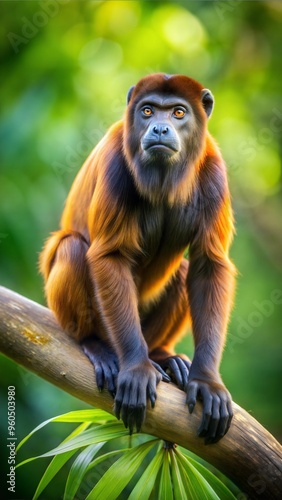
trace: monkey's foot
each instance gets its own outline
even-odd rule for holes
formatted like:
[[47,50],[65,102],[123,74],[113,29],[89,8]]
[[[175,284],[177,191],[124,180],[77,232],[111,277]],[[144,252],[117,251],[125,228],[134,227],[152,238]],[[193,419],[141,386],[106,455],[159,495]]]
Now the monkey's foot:
[[173,381],[180,389],[185,391],[187,390],[189,373],[191,363],[189,360],[176,355],[172,355],[174,356],[170,356],[163,360],[158,360],[159,365],[166,371]]
[[152,360],[150,360],[152,365],[153,365],[156,370],[162,375],[162,381],[167,382],[171,382],[171,378],[169,376],[158,363]]
[[85,353],[93,365],[95,370],[96,381],[99,391],[106,387],[114,399],[116,392],[116,386],[119,369],[118,359],[116,353],[104,342],[96,337],[92,336],[86,338],[81,341],[81,345]]

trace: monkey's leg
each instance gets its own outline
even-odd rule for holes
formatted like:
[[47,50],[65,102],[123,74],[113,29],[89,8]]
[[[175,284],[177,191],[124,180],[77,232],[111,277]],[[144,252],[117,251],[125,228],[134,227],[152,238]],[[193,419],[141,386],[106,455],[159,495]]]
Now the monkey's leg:
[[45,287],[49,307],[53,310],[59,322],[69,335],[79,341],[84,351],[94,366],[97,385],[101,391],[106,385],[110,393],[114,396],[116,391],[116,380],[118,373],[118,356],[104,338],[103,330],[95,301],[94,291],[89,276],[86,255],[89,246],[83,236],[76,232],[59,231],[52,236],[44,249],[41,260],[41,268],[45,268],[45,278],[47,273],[47,261],[51,263]]
[[148,345],[150,358],[166,370],[173,380],[182,390],[186,390],[191,362],[186,355],[176,355],[174,351],[174,345],[187,331],[191,323],[189,309],[186,281],[188,266],[187,260],[183,259],[181,266],[158,304],[156,304],[142,323],[142,327],[143,333]]

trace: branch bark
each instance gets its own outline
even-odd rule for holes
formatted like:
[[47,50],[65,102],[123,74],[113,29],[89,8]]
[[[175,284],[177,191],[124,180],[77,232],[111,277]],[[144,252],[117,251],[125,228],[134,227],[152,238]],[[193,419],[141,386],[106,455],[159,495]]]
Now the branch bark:
[[[190,450],[216,467],[237,484],[239,488],[251,498],[260,498],[275,499],[279,498],[282,490],[282,448],[272,435],[244,410],[234,403],[234,418],[228,434],[216,445],[205,446],[202,439],[197,437],[197,431],[201,418],[201,404],[197,405],[191,416],[185,405],[185,394],[174,385],[161,382],[158,387],[158,399],[154,410],[148,409],[146,420],[141,431],[157,436],[162,439],[174,442]],[[63,390],[92,405],[113,413],[113,401],[107,391],[99,392],[96,385],[92,366],[78,345],[68,337],[58,325],[50,310],[0,286],[0,351],[10,358]]]

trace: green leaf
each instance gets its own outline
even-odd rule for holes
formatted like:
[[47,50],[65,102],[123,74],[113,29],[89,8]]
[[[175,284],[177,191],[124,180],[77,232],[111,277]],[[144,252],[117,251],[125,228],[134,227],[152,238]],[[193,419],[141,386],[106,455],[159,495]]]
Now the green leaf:
[[186,491],[189,499],[193,500],[196,498],[203,500],[219,500],[211,488],[209,492],[202,483],[201,478],[197,480],[191,471],[186,467],[184,465],[181,461],[177,459],[179,468]]
[[170,468],[169,454],[168,450],[164,450],[163,460],[161,474],[159,490],[159,495],[157,496],[161,499],[169,500],[173,500],[173,496],[172,483]]
[[86,421],[94,423],[99,424],[107,422],[112,421],[118,422],[115,416],[108,413],[103,410],[97,409],[88,409],[86,410],[82,410],[69,412],[60,416],[55,417],[54,420],[56,422],[84,422]]
[[173,485],[174,499],[175,500],[184,500],[188,498],[187,493],[187,485],[183,482],[183,478],[177,461],[176,459],[174,450],[170,450],[169,453],[170,453],[171,461],[171,473]]
[[120,494],[130,481],[142,463],[145,457],[156,444],[157,440],[150,441],[128,451],[112,465],[98,482],[85,500],[115,500]]
[[87,472],[93,468],[94,468],[102,462],[106,460],[119,454],[122,454],[130,450],[127,448],[123,449],[120,449],[109,452],[102,455],[97,458],[87,466]]
[[[39,483],[33,498],[33,500],[36,500],[57,473],[63,466],[73,455],[77,450],[72,450],[65,453],[54,457],[44,473]],[[73,437],[84,431],[90,424],[89,422],[85,422],[75,429],[64,441],[64,442],[71,439]]]
[[220,500],[220,499],[209,483],[206,480],[197,470],[182,453],[177,450],[175,452],[176,458],[179,464],[179,467],[181,471],[183,476],[187,482],[187,487],[192,499],[194,498],[198,498],[210,500]]
[[235,500],[236,498],[223,482],[221,482],[219,478],[216,477],[213,473],[200,463],[195,460],[189,456],[187,456],[184,449],[183,453],[192,466],[194,466],[198,471],[206,480],[212,487],[221,500]]
[[64,465],[76,452],[76,450],[72,450],[63,454],[55,456],[52,460],[48,466],[41,479],[39,483],[35,493],[32,500],[36,500],[39,496],[44,490],[53,478]]
[[[95,456],[105,443],[106,442],[95,444],[89,446],[80,453],[72,465],[67,480],[64,496],[64,500],[66,500],[74,497],[82,481],[84,475],[90,462],[92,461],[94,456]],[[74,453],[72,451],[67,453]]]
[[119,423],[111,423],[102,425],[98,427],[92,427],[84,432],[82,435],[77,436],[73,438],[67,442],[62,444],[50,451],[40,456],[42,457],[47,456],[51,456],[56,454],[63,453],[72,449],[87,446],[91,444],[95,444],[103,441],[107,441],[112,439],[118,437],[128,434],[128,431]]
[[17,467],[21,466],[34,460],[40,458],[52,456],[70,451],[76,449],[101,442],[110,440],[117,437],[121,437],[129,433],[128,432],[121,423],[115,422],[110,422],[110,423],[91,428],[87,430],[82,434],[71,439],[66,442],[64,442],[54,449],[39,456],[33,457],[26,460],[17,465]]
[[157,452],[157,453],[143,473],[139,480],[136,484],[129,497],[128,496],[128,500],[142,499],[143,500],[149,499],[151,493],[155,484],[157,476],[163,460],[164,454],[164,450],[162,449]]
[[[111,458],[121,454],[129,450],[128,448],[124,448],[126,449],[121,449],[109,452],[102,455],[95,459],[93,462],[89,463],[83,473],[84,474],[88,473],[87,472],[101,463]],[[77,485],[76,491],[70,492],[71,491],[66,492],[65,490],[64,498],[68,499],[70,498],[74,498],[74,496],[81,483],[82,479],[82,477],[80,477],[79,482]],[[85,450],[79,455],[79,456],[83,454]],[[101,443],[102,447],[105,443]],[[74,477],[74,481],[78,478]],[[92,445],[95,446],[99,446],[100,444],[96,445]]]
[[116,421],[116,417],[113,416],[102,410],[94,409],[90,409],[88,410],[73,411],[62,415],[54,417],[43,422],[39,425],[33,430],[21,441],[17,447],[17,453],[22,446],[32,435],[45,426],[49,423],[54,422],[62,422],[66,423],[75,422],[90,422],[98,424],[103,423],[106,421]]

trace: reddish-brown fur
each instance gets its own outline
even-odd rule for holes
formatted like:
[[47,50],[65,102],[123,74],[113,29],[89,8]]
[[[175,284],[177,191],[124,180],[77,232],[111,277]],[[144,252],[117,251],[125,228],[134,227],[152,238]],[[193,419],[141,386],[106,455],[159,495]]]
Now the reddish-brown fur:
[[[222,382],[218,372],[232,300],[235,270],[227,255],[233,232],[233,220],[224,162],[214,141],[207,131],[207,117],[201,98],[203,88],[198,82],[183,76],[156,74],[142,79],[133,89],[124,119],[112,126],[100,143],[94,149],[78,174],[70,191],[62,217],[61,229],[49,238],[40,257],[40,268],[45,280],[45,288],[49,307],[53,310],[64,329],[79,342],[91,335],[107,343],[117,355],[120,373],[118,380],[118,405],[123,406],[120,386],[129,391],[126,376],[131,380],[148,378],[148,387],[158,383],[160,375],[150,363],[148,355],[166,369],[166,359],[174,355],[174,345],[191,323],[195,342],[195,353],[187,386],[189,407],[192,412],[197,394],[201,394],[205,406],[205,396],[208,390],[214,400],[214,413],[218,413],[217,397],[223,401],[221,416],[229,426],[232,415],[229,396]],[[160,160],[147,167],[140,151],[143,122],[139,125],[137,115],[139,102],[151,96],[164,99],[174,96],[188,103],[191,116],[186,129],[179,129],[182,145],[181,151],[163,165]],[[210,442],[217,440],[228,430],[219,422],[210,432]],[[201,435],[208,435],[207,417],[200,431]],[[189,245],[189,266],[182,254]],[[204,410],[214,416],[207,403]]]

